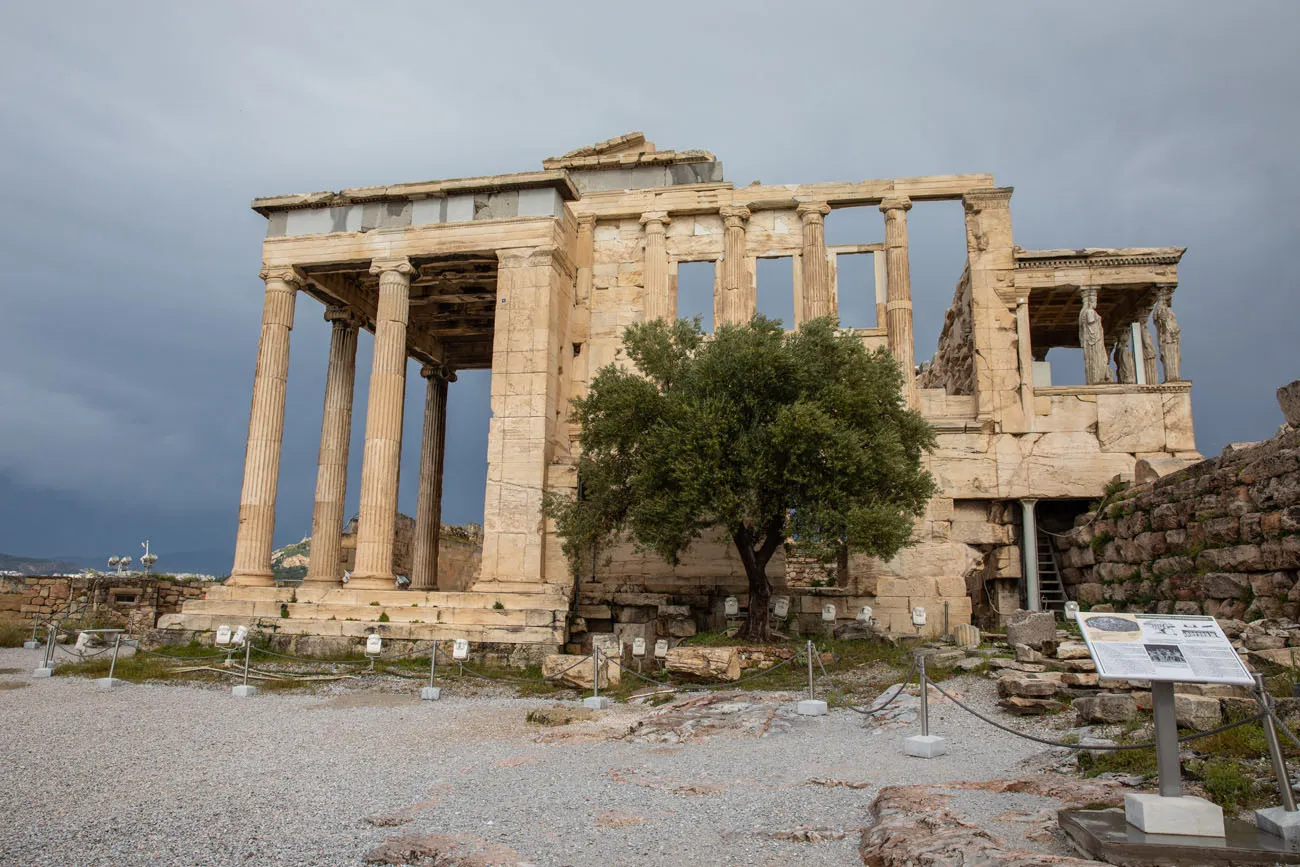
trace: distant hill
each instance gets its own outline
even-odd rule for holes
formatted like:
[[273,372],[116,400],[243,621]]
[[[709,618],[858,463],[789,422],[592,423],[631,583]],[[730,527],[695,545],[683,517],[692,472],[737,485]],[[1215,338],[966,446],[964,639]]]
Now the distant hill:
[[66,559],[40,558],[19,556],[0,553],[0,571],[9,572],[16,572],[26,575],[40,575],[66,573],[75,573],[81,571],[83,566],[76,562]]

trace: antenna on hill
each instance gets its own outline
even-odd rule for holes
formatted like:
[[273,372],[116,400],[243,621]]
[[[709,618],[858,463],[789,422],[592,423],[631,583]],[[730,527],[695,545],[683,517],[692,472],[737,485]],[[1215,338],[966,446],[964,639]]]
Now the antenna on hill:
[[150,543],[147,539],[142,543],[145,553],[141,558],[141,562],[144,569],[144,575],[149,575],[153,566],[156,562],[158,557],[150,551]]

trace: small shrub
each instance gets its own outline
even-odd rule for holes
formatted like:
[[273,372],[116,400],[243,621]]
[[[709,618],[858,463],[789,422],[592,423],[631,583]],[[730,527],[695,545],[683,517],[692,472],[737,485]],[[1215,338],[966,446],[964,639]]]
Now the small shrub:
[[386,612],[381,612],[378,618],[378,622],[389,622],[390,618]]
[[504,610],[505,608],[504,604],[498,600],[494,602],[492,608],[495,610]]
[[380,602],[378,601],[372,601],[368,604],[376,607],[380,606]]
[[289,618],[290,616],[289,608],[287,603],[282,603],[280,607],[280,618]]
[[1094,554],[1098,557],[1102,556],[1105,548],[1113,539],[1112,534],[1107,531],[1102,531],[1094,536],[1090,543],[1090,546]]
[[1243,773],[1239,763],[1225,759],[1214,759],[1205,763],[1201,771],[1203,778],[1203,785],[1210,800],[1221,807],[1229,814],[1234,814],[1253,801],[1256,791],[1256,785],[1253,779]]

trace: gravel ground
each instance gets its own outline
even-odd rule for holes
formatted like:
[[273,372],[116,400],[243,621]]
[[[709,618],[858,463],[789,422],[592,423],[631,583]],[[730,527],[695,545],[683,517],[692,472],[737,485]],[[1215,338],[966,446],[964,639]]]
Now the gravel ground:
[[[28,679],[40,651],[0,650],[0,684],[26,682],[23,688],[0,689],[0,776],[6,796],[4,827],[0,827],[0,863],[30,865],[360,865],[367,854],[395,838],[417,838],[487,854],[459,863],[563,865],[654,864],[860,864],[857,848],[868,805],[881,785],[988,779],[1019,775],[1051,763],[1044,748],[987,727],[945,701],[931,707],[932,730],[949,738],[949,755],[929,761],[903,757],[899,741],[918,730],[907,708],[880,726],[842,709],[820,718],[795,717],[788,696],[745,692],[679,709],[618,705],[595,721],[542,729],[523,722],[527,710],[556,704],[547,700],[445,694],[442,702],[422,704],[412,696],[335,687],[321,695],[266,694],[237,700],[224,688],[134,685],[103,692],[81,678]],[[964,677],[945,682],[984,713],[996,707],[992,682]],[[1014,720],[1023,730],[1054,734],[1043,721]],[[963,794],[978,810],[979,793]]]

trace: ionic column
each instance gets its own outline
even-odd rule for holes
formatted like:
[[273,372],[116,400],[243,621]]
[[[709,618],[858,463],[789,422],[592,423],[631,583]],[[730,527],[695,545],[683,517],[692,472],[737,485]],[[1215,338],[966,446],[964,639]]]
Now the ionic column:
[[904,391],[909,407],[917,406],[915,375],[913,323],[906,215],[913,205],[907,196],[885,198],[878,207],[885,217],[885,238],[887,281],[887,292],[885,325],[890,349],[900,365],[904,380]]
[[425,365],[421,370],[421,376],[427,379],[419,481],[419,491],[412,552],[411,590],[431,591],[436,589],[437,579],[446,425],[446,413],[448,384],[456,379],[455,373],[445,365]]
[[824,237],[824,218],[831,210],[827,204],[814,202],[802,202],[796,209],[802,221],[802,300],[801,321],[805,322],[811,319],[834,314],[835,308],[830,290],[830,281]]
[[325,311],[325,320],[333,324],[329,352],[311,540],[311,556],[304,583],[335,585],[341,583],[341,544],[344,515],[355,375],[355,361],[361,317],[346,308],[331,306]]
[[407,354],[406,338],[409,313],[409,286],[413,268],[407,258],[374,260],[370,272],[379,276],[379,298],[376,319],[373,361],[369,389],[362,471],[356,564],[349,586],[358,589],[394,589],[393,563]]
[[291,329],[293,325],[296,290],[305,283],[302,275],[291,267],[272,271],[264,270],[265,292],[262,322],[250,415],[234,562],[229,584],[237,586],[274,586],[271,563],[279,466],[282,442]]
[[665,318],[669,317],[668,266],[665,236],[665,226],[670,220],[665,212],[656,211],[643,214],[641,221],[645,228],[646,238],[644,273],[645,303],[645,321]]
[[745,224],[752,212],[745,206],[723,206],[719,212],[724,221],[724,235],[720,295],[715,304],[715,328],[724,324],[742,324],[750,320],[756,307],[756,299],[749,300],[750,284],[747,263],[747,241]]

